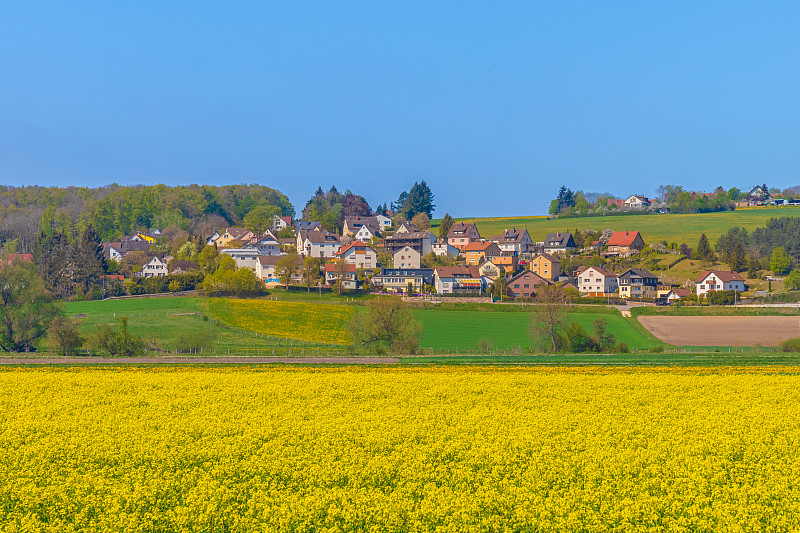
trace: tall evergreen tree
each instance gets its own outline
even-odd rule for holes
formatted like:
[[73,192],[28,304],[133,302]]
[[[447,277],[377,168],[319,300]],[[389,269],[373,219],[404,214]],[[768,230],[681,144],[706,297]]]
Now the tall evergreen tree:
[[703,233],[700,238],[696,249],[695,250],[695,258],[701,260],[711,260],[713,257],[713,252],[710,246],[707,236]]
[[82,233],[73,247],[71,255],[74,289],[86,294],[95,286],[100,284],[106,269],[106,262],[100,237],[94,226],[90,224]]

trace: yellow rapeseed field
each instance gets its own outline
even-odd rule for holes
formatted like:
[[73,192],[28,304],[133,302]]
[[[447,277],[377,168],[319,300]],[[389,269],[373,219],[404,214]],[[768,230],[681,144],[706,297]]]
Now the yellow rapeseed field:
[[638,369],[380,368],[110,368],[0,370],[0,531],[310,531],[797,531],[800,520],[800,378],[792,368],[642,370]]
[[209,300],[209,311],[217,318],[230,324],[263,334],[325,344],[350,344],[352,340],[347,326],[356,311],[352,306],[319,304],[309,305],[305,303],[264,300],[214,298]]

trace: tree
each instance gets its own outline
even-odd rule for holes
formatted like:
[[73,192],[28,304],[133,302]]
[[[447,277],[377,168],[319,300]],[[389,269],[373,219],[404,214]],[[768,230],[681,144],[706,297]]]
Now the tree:
[[77,323],[72,319],[60,316],[53,319],[48,328],[48,343],[51,351],[62,356],[74,356],[78,354],[84,343],[84,339],[79,330]]
[[302,271],[303,280],[307,287],[307,292],[310,292],[310,287],[320,278],[320,264],[318,259],[310,256],[303,259],[303,273]]
[[447,212],[441,222],[439,228],[439,234],[438,236],[440,240],[444,240],[447,236],[454,221],[452,217]]
[[387,350],[400,353],[415,353],[419,348],[419,342],[422,332],[422,325],[414,315],[410,307],[399,297],[382,296],[368,301],[366,305],[366,314],[356,313],[351,325],[354,344],[360,347],[380,353]]
[[429,219],[432,218],[435,205],[433,201],[434,197],[432,191],[425,181],[415,182],[408,192],[402,192],[397,199],[392,205],[393,210],[401,214],[407,220],[411,220],[417,213],[425,213]]
[[300,256],[296,253],[290,253],[280,258],[276,263],[275,270],[281,283],[285,284],[287,291],[291,281],[300,271],[302,262]]
[[782,247],[776,247],[772,253],[769,264],[770,269],[776,274],[784,273],[788,271],[791,265],[791,260],[785,249]]
[[714,255],[709,243],[707,236],[703,233],[700,238],[698,242],[697,248],[695,249],[694,256],[696,259],[703,260],[712,260]]
[[567,309],[567,294],[563,289],[555,285],[549,285],[538,289],[535,299],[534,311],[529,331],[532,336],[538,334],[551,344],[553,352],[558,351],[560,339],[560,331],[563,327],[563,322]]
[[791,290],[796,290],[800,289],[800,271],[796,270],[792,270],[789,274],[784,281],[784,288]]
[[34,265],[16,260],[9,265],[0,267],[0,349],[7,352],[29,352],[35,350],[38,341],[43,338],[52,319],[59,315],[59,311],[47,295],[43,281],[37,273]]
[[89,224],[82,233],[73,247],[71,257],[73,280],[76,292],[87,294],[92,288],[98,286],[106,270],[106,262],[103,247],[99,235],[93,225]]
[[257,235],[261,235],[267,230],[272,228],[274,224],[275,216],[281,216],[281,211],[279,207],[272,205],[261,205],[255,207],[249,211],[243,220],[243,225]]
[[112,326],[105,324],[98,325],[98,330],[90,340],[91,346],[97,351],[112,356],[120,356],[131,357],[143,354],[145,346],[144,340],[129,333],[128,330],[128,317],[117,317],[118,327],[116,330]]
[[501,300],[505,298],[507,291],[508,283],[506,277],[502,275],[495,279],[492,286],[492,297]]
[[414,215],[411,221],[412,224],[422,231],[430,229],[431,225],[429,217],[426,213],[418,213]]

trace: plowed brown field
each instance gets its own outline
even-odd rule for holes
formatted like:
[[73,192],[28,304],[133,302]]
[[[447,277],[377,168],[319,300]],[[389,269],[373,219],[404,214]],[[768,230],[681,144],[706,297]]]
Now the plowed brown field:
[[681,346],[776,346],[786,339],[800,336],[800,316],[639,316],[638,321],[658,338],[670,344]]

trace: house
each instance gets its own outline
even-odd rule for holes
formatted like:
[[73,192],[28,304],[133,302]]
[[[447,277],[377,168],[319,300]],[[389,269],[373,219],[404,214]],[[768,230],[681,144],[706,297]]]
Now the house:
[[672,289],[662,296],[658,297],[662,302],[671,303],[675,301],[680,300],[689,296],[692,294],[690,290],[682,288],[676,288]]
[[446,238],[447,243],[461,250],[462,250],[469,244],[481,240],[481,238],[476,226],[474,223],[456,222],[451,226]]
[[462,250],[466,257],[466,264],[470,266],[478,266],[487,259],[498,257],[501,255],[501,248],[496,244],[489,241],[481,241],[477,242],[472,242],[463,247]]
[[341,243],[339,236],[317,228],[317,229],[309,231],[298,231],[296,240],[297,242],[297,251],[300,255],[321,258],[331,258],[339,250]]
[[481,276],[487,278],[492,281],[500,277],[504,274],[504,269],[494,264],[493,260],[487,260],[478,267]]
[[403,269],[419,269],[421,266],[421,254],[410,246],[406,246],[396,251],[393,255],[393,267]]
[[295,222],[295,232],[304,231],[312,231],[317,229],[321,229],[320,222],[316,221],[307,221],[299,220]]
[[529,269],[536,274],[546,280],[551,281],[558,279],[561,273],[560,266],[560,260],[552,255],[546,254],[538,254],[529,262]]
[[537,287],[549,285],[548,281],[529,270],[523,270],[523,271],[509,279],[507,283],[507,295],[513,298],[529,298],[534,296]]
[[145,242],[149,244],[156,244],[156,237],[161,234],[159,232],[155,235],[150,235],[143,233],[138,233],[129,239],[135,242]]
[[741,292],[745,290],[745,280],[739,273],[728,271],[719,271],[713,270],[703,272],[699,278],[695,282],[697,287],[696,292],[699,297],[711,291],[715,291],[732,290]]
[[363,224],[358,230],[355,234],[354,238],[361,241],[365,242],[370,241],[374,238],[381,238],[381,233],[378,227],[371,224]]
[[612,255],[626,257],[639,252],[646,246],[639,232],[637,231],[614,231],[607,242],[608,252],[606,255]]
[[657,298],[658,277],[647,270],[636,268],[630,268],[618,276],[619,292],[620,297],[628,299],[631,298]]
[[129,238],[122,238],[119,242],[107,243],[103,243],[104,254],[106,259],[120,262],[128,252],[135,251],[149,251],[150,247],[149,243],[145,241],[135,241]]
[[[266,283],[267,287],[272,287],[280,285],[280,280],[276,268],[277,262],[287,256],[264,256],[262,255],[257,257],[258,261],[256,267],[255,272],[258,277]],[[292,277],[290,283],[297,285],[302,284],[302,259],[298,256],[297,268]]]
[[414,292],[421,292],[425,285],[433,285],[433,270],[429,269],[411,269],[391,268],[393,269],[382,268],[380,274],[373,277],[372,280],[374,286],[388,292],[399,293],[403,293],[407,292],[409,284],[411,284]]
[[272,231],[279,232],[284,229],[292,226],[292,216],[283,216],[275,215],[273,218]]
[[580,292],[590,297],[607,297],[612,295],[618,290],[619,284],[619,279],[616,273],[596,266],[585,267],[578,268],[577,287]]
[[530,237],[527,229],[520,230],[514,228],[510,229],[505,229],[502,235],[498,236],[496,241],[498,245],[503,252],[512,252],[518,256],[524,253],[531,251],[533,247],[533,242]]
[[215,231],[211,236],[206,239],[206,245],[214,245],[217,240],[219,239],[220,235],[219,231]]
[[506,274],[516,272],[519,268],[519,257],[516,253],[510,252],[505,252],[501,251],[500,255],[492,258],[492,262],[503,270]]
[[424,231],[404,232],[399,231],[385,239],[384,244],[386,250],[393,254],[399,250],[407,246],[411,247],[423,256],[431,253],[433,244],[436,243],[436,237],[429,229]]
[[395,234],[402,233],[413,233],[421,231],[414,225],[410,222],[406,221],[399,226],[395,232]]
[[383,229],[377,217],[355,216],[353,217],[345,217],[343,227],[343,235],[352,236],[358,238],[357,233],[364,225],[371,226],[373,232],[379,232]]
[[243,243],[251,239],[255,236],[252,231],[242,228],[228,228],[213,242],[217,246],[225,246],[234,241],[238,241]]
[[486,289],[486,281],[481,275],[478,267],[474,266],[470,267],[462,266],[439,266],[434,269],[434,283],[437,293],[442,294],[475,293],[483,293]]
[[243,244],[243,248],[251,248],[257,250],[260,255],[280,255],[280,243],[273,233],[269,231],[267,231],[260,236],[251,238],[247,242]]
[[340,248],[334,255],[336,258],[344,260],[348,264],[354,265],[358,269],[373,269],[377,267],[377,254],[370,246],[363,242],[356,240]]
[[143,266],[141,271],[135,274],[136,276],[145,278],[166,276],[168,273],[168,268],[166,263],[157,256],[154,256],[150,261]]
[[324,268],[326,285],[331,286],[336,282],[341,280],[342,288],[349,290],[355,290],[358,286],[356,275],[356,265],[348,263],[341,265],[337,263],[327,263]]
[[432,244],[431,249],[434,254],[438,256],[446,256],[455,257],[459,255],[460,251],[458,248],[456,248],[448,243],[443,241],[444,242],[437,242]]
[[557,253],[561,253],[565,254],[572,251],[576,248],[575,242],[572,233],[567,232],[565,233],[555,232],[557,233],[549,233],[542,245],[542,253],[551,255]]
[[378,227],[381,233],[392,226],[392,220],[387,216],[378,214],[378,215],[374,216],[378,223]]
[[646,197],[642,195],[632,195],[624,200],[624,206],[629,209],[639,209],[651,206],[651,200]]
[[258,249],[252,248],[239,248],[235,249],[224,249],[220,252],[233,258],[236,264],[237,268],[248,268],[255,271],[257,266],[259,253]]

